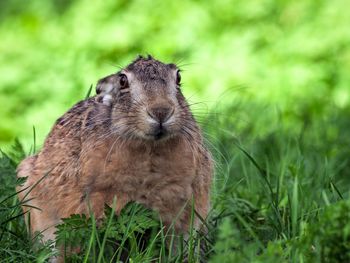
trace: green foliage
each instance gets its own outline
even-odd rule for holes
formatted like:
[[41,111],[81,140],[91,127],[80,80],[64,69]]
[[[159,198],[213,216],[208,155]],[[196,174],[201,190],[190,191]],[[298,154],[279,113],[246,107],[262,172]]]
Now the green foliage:
[[[66,251],[74,251],[74,249],[78,249],[80,253],[66,254],[66,258],[76,262],[80,262],[87,259],[94,262],[101,259],[109,261],[114,259],[118,261],[120,259],[126,260],[126,258],[142,260],[144,262],[152,257],[157,250],[154,249],[150,255],[144,251],[146,246],[147,239],[155,239],[149,234],[154,231],[159,225],[153,212],[138,204],[132,203],[128,203],[121,211],[119,216],[115,216],[113,209],[106,206],[105,211],[105,220],[99,220],[97,226],[94,216],[87,217],[86,215],[73,215],[69,218],[63,219],[63,223],[57,226],[57,241],[56,245],[59,247],[64,247]],[[143,237],[148,234],[147,238]]]
[[254,255],[256,256],[259,251],[259,243],[250,243],[246,241],[246,236],[230,221],[226,218],[219,227],[219,232],[215,246],[215,254],[210,261],[215,262],[221,262],[225,263],[234,262],[251,262],[252,257],[250,257]]
[[322,215],[321,215],[318,223],[309,226],[302,238],[299,248],[308,256],[308,262],[315,262],[315,260],[321,259],[325,262],[350,262],[350,204],[349,199],[345,201],[342,201],[334,205],[327,207]]
[[[43,262],[55,253],[50,248],[50,243],[42,244],[40,241],[40,236],[31,237],[27,232],[23,216],[24,214],[21,207],[22,202],[19,202],[15,191],[15,186],[25,182],[22,180],[16,180],[16,175],[15,170],[17,163],[7,155],[3,153],[0,153],[0,231],[0,256],[1,262],[33,262],[35,259],[38,262]],[[21,147],[17,144],[13,151],[14,156],[18,156],[22,154]]]

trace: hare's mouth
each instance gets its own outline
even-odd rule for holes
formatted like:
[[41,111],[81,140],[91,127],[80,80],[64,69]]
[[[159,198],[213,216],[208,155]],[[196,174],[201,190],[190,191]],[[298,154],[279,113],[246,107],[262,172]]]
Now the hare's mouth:
[[158,129],[158,131],[154,134],[154,138],[157,140],[164,138],[167,134],[168,132],[163,128],[162,128]]
[[169,135],[169,131],[161,124],[163,123],[159,123],[159,124],[153,127],[152,128],[150,132],[146,134],[147,136],[155,140],[159,140],[164,138],[168,136]]

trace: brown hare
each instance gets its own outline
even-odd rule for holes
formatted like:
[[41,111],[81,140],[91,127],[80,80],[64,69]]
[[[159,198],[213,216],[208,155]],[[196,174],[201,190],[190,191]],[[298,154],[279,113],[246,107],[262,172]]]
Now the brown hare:
[[[46,139],[42,150],[37,154],[22,161],[18,168],[18,177],[28,177],[26,183],[17,190],[32,186],[43,178],[27,195],[31,205],[41,209],[30,209],[30,230],[42,232],[45,240],[55,240],[55,226],[60,222],[61,218],[68,217],[72,214],[89,214],[89,206],[97,218],[102,218],[105,203],[111,205],[115,196],[117,201],[116,214],[130,201],[135,201],[157,211],[166,227],[174,223],[175,231],[185,233],[189,228],[191,213],[192,197],[196,212],[205,219],[209,209],[209,194],[213,171],[211,155],[204,145],[200,130],[181,91],[181,78],[179,70],[175,64],[165,64],[149,56],[138,58],[122,70],[100,80],[97,85],[97,95],[79,102],[60,118],[56,122]],[[26,195],[28,189],[19,194],[20,199]],[[196,216],[195,226],[200,226],[200,220]]]

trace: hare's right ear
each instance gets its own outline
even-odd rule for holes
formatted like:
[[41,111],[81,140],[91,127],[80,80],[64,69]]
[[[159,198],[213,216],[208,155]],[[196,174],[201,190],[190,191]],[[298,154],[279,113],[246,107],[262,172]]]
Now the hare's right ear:
[[104,104],[108,106],[110,106],[111,105],[116,94],[117,92],[116,77],[113,73],[113,75],[108,76],[99,80],[96,86],[96,93],[98,96],[98,100],[102,102]]

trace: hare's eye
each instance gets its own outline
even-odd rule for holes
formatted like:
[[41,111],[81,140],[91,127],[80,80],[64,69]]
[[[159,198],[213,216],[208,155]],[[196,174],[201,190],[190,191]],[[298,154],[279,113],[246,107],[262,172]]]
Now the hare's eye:
[[176,74],[176,84],[179,85],[181,84],[181,75],[179,69]]
[[128,80],[126,75],[124,74],[120,74],[119,82],[121,90],[122,89],[127,88],[128,86]]

